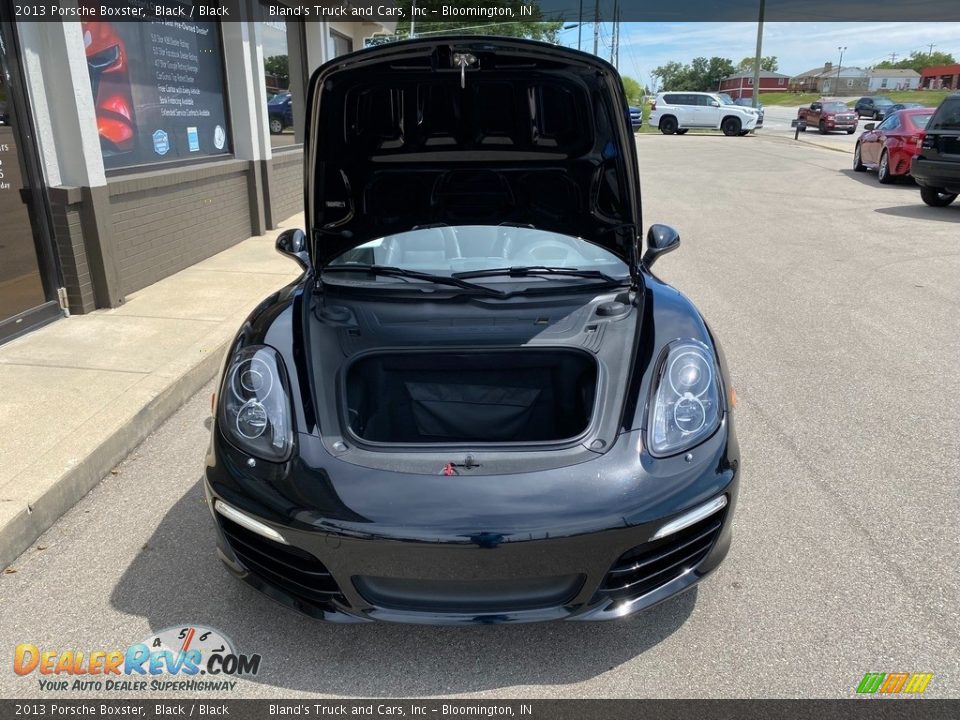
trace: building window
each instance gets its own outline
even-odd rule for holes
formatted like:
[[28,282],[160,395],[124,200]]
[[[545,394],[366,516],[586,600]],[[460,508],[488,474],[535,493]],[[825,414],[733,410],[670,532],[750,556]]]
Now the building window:
[[778,78],[778,86],[783,86],[785,82],[785,79],[783,78]]
[[294,104],[290,88],[289,50],[287,36],[287,23],[282,20],[266,20],[261,22],[262,51],[264,72],[264,78],[267,101],[268,124],[272,148],[294,144],[294,123],[293,118]]
[[748,77],[747,80],[747,85],[752,86],[753,84],[753,79],[752,77]]
[[847,86],[848,88],[852,88],[854,85],[854,79],[850,78],[851,79],[847,79]]
[[330,29],[330,34],[333,44],[333,57],[337,57],[349,53],[353,51],[353,42],[351,38],[334,30]]
[[882,88],[887,88],[888,79],[884,77],[881,81],[880,86]]
[[[97,125],[105,169],[114,169],[231,153],[231,135],[228,123],[220,30],[217,22],[196,20],[188,23],[147,23],[92,21],[81,24]],[[132,8],[142,7],[136,0],[119,0]],[[96,8],[96,0],[81,0],[81,6]]]

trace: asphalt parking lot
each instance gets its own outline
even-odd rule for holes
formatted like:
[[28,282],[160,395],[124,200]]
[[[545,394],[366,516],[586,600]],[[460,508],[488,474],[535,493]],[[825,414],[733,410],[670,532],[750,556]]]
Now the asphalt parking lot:
[[[821,134],[816,127],[812,127],[799,134],[799,141],[850,153],[851,163],[854,145],[863,131],[865,124],[872,122],[878,123],[883,121],[873,121],[867,118],[863,118],[858,121],[858,128],[853,134],[849,134],[844,131]],[[795,129],[790,123],[797,118],[798,107],[778,106],[766,106],[764,110],[764,126],[759,132],[765,137],[778,137],[794,139]]]
[[[263,654],[262,674],[239,682],[235,695],[247,697],[324,696],[651,697],[848,697],[866,671],[933,672],[926,696],[960,697],[960,496],[957,428],[960,424],[960,205],[928,209],[912,184],[878,185],[874,174],[853,174],[849,156],[762,131],[749,137],[643,135],[638,137],[645,221],[673,224],[681,232],[682,248],[658,261],[655,271],[695,300],[724,346],[740,402],[737,419],[744,471],[731,553],[720,569],[697,589],[625,622],[444,629],[379,625],[327,626],[286,611],[228,576],[213,553],[213,531],[199,481],[208,432],[210,386],[198,394],[12,565],[16,572],[0,577],[0,648],[27,641],[51,649],[115,649],[169,626],[195,622],[221,629],[243,651]],[[21,678],[0,672],[0,692],[9,699],[42,695],[35,677]]]

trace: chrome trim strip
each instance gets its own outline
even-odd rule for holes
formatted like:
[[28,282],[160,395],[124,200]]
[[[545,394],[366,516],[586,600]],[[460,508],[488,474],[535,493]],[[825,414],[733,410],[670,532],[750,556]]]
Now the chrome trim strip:
[[651,540],[657,540],[675,533],[686,528],[715,513],[727,506],[727,499],[726,495],[721,495],[667,523],[660,528],[653,536]]
[[272,528],[222,501],[217,499],[214,504],[214,509],[220,514],[245,528],[270,540],[287,545],[289,544],[281,534]]

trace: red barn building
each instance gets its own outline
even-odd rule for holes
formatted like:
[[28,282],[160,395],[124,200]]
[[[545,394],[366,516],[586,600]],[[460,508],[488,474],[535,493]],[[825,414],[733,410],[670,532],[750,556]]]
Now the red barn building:
[[921,74],[920,87],[926,89],[960,89],[960,64],[935,66],[922,69]]
[[[718,91],[727,93],[734,99],[753,96],[753,84],[754,80],[752,71],[746,71],[723,78],[720,82]],[[760,74],[760,96],[765,92],[787,91],[788,87],[789,76],[773,72],[762,70]]]

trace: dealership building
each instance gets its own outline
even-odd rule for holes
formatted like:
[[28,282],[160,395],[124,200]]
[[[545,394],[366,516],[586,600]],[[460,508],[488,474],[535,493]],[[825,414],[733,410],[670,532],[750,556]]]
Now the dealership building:
[[120,306],[128,295],[253,235],[262,235],[302,209],[303,177],[302,152],[306,84],[312,70],[333,57],[361,48],[372,37],[392,32],[393,25],[381,22],[290,21],[271,17],[253,0],[240,0],[244,21],[119,22],[101,21],[13,22],[10,0],[0,0],[0,218],[0,342],[64,315]]

